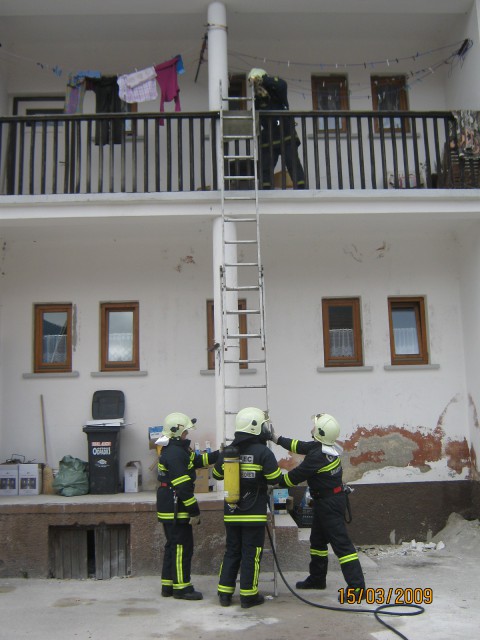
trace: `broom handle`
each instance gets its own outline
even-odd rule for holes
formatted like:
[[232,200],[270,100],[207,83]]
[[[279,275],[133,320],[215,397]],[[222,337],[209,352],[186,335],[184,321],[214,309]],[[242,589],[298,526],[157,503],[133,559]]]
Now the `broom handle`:
[[44,401],[42,393],[40,396],[41,412],[42,423],[43,439],[44,448],[45,464],[48,464],[47,453],[46,433],[45,420],[45,416]]

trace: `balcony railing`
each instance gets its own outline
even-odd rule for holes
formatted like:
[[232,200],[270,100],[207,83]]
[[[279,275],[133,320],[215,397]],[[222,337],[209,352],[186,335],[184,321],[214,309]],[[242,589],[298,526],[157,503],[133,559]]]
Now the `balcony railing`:
[[[185,113],[127,114],[20,116],[0,118],[0,194],[7,195],[186,192],[214,190],[219,189],[218,166],[218,112]],[[261,112],[262,125],[271,132],[278,126],[282,134],[294,119],[297,145],[288,145],[280,135],[282,154],[276,168],[272,169],[277,189],[298,188],[297,176],[287,176],[285,154],[298,152],[305,174],[306,188],[320,190],[452,188],[480,188],[480,159],[464,154],[459,148],[452,113],[441,112],[308,112]],[[242,180],[242,175],[253,175],[248,162],[232,160],[224,166],[225,172],[239,177],[238,181],[231,181],[231,188],[240,189],[251,188],[251,181]],[[247,155],[249,142],[232,142],[224,155]],[[262,175],[262,157],[260,153],[258,176]],[[271,145],[276,135],[271,133]]]

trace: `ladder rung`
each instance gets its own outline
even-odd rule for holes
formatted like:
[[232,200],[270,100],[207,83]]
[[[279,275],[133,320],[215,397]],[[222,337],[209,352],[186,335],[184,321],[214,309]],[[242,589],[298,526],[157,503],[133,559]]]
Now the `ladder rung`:
[[226,313],[228,315],[241,315],[256,314],[260,314],[260,310],[258,309],[253,309],[247,310],[241,309],[243,310],[237,309],[239,310],[227,310]]
[[225,389],[262,389],[266,388],[266,385],[225,385]]
[[228,334],[226,339],[257,339],[262,337],[262,335],[260,334]]
[[258,285],[250,285],[246,286],[228,287],[225,287],[225,289],[228,293],[228,291],[232,292],[237,291],[252,291],[259,290],[260,286]]
[[258,263],[254,262],[249,263],[245,262],[238,262],[236,263],[227,263],[223,266],[228,267],[233,267],[231,268],[238,267],[246,266],[248,267],[252,267],[256,266],[257,267],[259,266]]
[[222,97],[222,101],[228,102],[233,101],[243,101],[247,100],[251,102],[252,98],[248,96],[244,97],[235,97],[231,96],[233,97]]
[[239,140],[254,139],[254,136],[251,134],[237,134],[235,135],[231,134],[227,134],[229,135],[224,135],[223,138],[225,140]]
[[224,364],[265,364],[265,359],[247,359],[249,360],[244,359],[241,359],[237,360],[224,360]]
[[223,115],[223,118],[226,120],[252,120],[252,116],[247,114],[248,115],[243,115],[240,113],[237,115]]
[[230,218],[226,217],[225,219],[224,217],[224,222],[256,222],[257,220],[257,218],[256,217],[250,218]]
[[223,180],[253,180],[255,176],[249,175],[225,175]]
[[253,240],[241,240],[229,241],[225,241],[225,243],[223,244],[230,245],[251,244],[257,244],[258,241],[255,239]]
[[253,160],[254,158],[254,156],[250,155],[224,155],[224,159],[249,159]]
[[[233,196],[227,195],[228,191],[224,196],[224,200],[234,200],[238,201],[243,200],[249,200],[254,201],[255,197],[251,195],[237,196]],[[252,189],[248,191],[255,191]]]

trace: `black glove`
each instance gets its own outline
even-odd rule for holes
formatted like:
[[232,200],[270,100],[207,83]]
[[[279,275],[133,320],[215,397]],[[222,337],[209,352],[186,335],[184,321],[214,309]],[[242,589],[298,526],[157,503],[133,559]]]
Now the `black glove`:
[[267,441],[272,441],[276,444],[278,441],[278,437],[275,433],[273,426],[271,423],[264,423],[262,426],[262,434]]

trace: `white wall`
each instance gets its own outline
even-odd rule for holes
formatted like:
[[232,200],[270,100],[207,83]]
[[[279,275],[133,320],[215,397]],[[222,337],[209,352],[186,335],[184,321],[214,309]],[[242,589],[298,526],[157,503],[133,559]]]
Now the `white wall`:
[[[91,396],[96,389],[119,388],[126,393],[126,419],[132,423],[121,435],[121,460],[141,459],[145,469],[155,460],[147,448],[147,427],[160,424],[168,411],[179,410],[200,418],[193,440],[214,442],[214,377],[199,374],[206,366],[206,299],[212,297],[211,221],[182,217],[132,224],[113,220],[82,225],[77,221],[61,227],[8,233],[1,286],[0,353],[3,372],[1,420],[1,459],[18,452],[41,461],[43,455],[39,394],[44,395],[53,462],[66,454],[87,457],[87,439],[81,427],[90,416]],[[371,223],[334,222],[326,216],[269,217],[262,224],[267,301],[267,336],[272,418],[279,433],[309,439],[310,415],[325,410],[337,416],[342,426],[342,438],[346,440],[363,427],[404,428],[414,433],[432,433],[441,421],[445,442],[468,438],[468,403],[464,361],[457,243],[449,230],[408,231]],[[32,367],[32,303],[62,301],[76,304],[77,320],[73,368],[81,375],[74,379],[21,378]],[[94,378],[89,374],[98,370],[99,305],[101,301],[140,300],[141,368],[149,373],[146,377]],[[323,362],[321,298],[332,296],[361,296],[365,361],[374,371],[317,373]],[[431,362],[440,365],[439,370],[384,371],[389,359],[387,300],[388,295],[427,295]],[[445,463],[439,477],[452,477]]]

